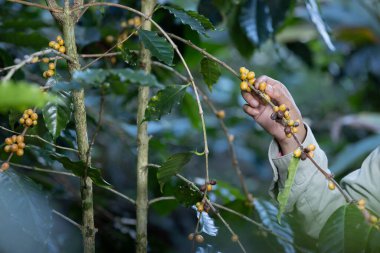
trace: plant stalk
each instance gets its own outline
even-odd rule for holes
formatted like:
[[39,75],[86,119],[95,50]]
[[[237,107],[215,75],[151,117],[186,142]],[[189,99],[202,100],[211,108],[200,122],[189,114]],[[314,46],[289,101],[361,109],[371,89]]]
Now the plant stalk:
[[[137,127],[138,125],[137,140],[137,147],[138,151],[137,156],[137,185],[136,208],[136,253],[143,253],[147,252],[147,234],[148,212],[149,203],[148,200],[148,171],[147,167],[148,161],[149,139],[147,131],[147,122],[143,122],[145,116],[145,112],[149,99],[149,87],[139,87],[138,96]],[[141,43],[140,57],[142,69],[146,72],[151,72],[151,54]],[[148,16],[153,12],[155,5],[155,0],[141,0],[141,12]],[[142,26],[143,30],[151,30],[151,22],[147,20],[144,20]]]

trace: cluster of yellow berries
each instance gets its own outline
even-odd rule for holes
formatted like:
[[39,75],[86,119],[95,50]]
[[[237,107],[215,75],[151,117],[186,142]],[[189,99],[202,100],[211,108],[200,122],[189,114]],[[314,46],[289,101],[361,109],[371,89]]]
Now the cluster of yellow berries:
[[188,235],[188,239],[191,241],[194,240],[198,243],[203,243],[204,241],[204,237],[200,234],[196,233],[198,234],[191,233]]
[[17,135],[19,136],[14,135],[13,136],[5,139],[5,144],[4,151],[7,153],[11,152],[16,154],[18,156],[22,156],[24,153],[25,144],[24,141],[24,136],[22,135]]
[[[368,218],[367,216],[366,218],[369,222],[370,223],[375,226],[376,226],[377,229],[379,229],[379,224],[378,224],[380,220],[379,219],[379,218],[372,214],[368,214]],[[366,201],[363,199],[361,199],[357,201],[357,207],[361,210],[365,210],[366,206]]]
[[256,80],[255,77],[255,72],[251,71],[250,71],[246,68],[245,67],[241,67],[240,70],[240,77],[242,81],[240,84],[240,89],[243,91],[251,92],[251,87],[250,89],[249,84],[252,85],[254,84]]
[[[54,62],[49,62],[49,59],[48,58],[43,58],[42,61],[43,62],[48,64],[48,70],[47,70],[43,72],[43,76],[44,78],[48,78],[52,77],[55,73],[55,70],[56,66]],[[47,59],[47,62],[46,60]]]
[[196,208],[199,213],[200,211],[200,213],[204,211],[208,213],[210,209],[210,207],[207,203],[201,202],[197,202],[196,204]]
[[120,24],[121,28],[136,27],[140,26],[141,24],[141,18],[138,16],[136,16],[132,18],[127,20],[128,21],[122,21]]
[[205,192],[207,189],[207,193],[208,192],[212,191],[212,186],[217,184],[218,183],[214,180],[210,180],[210,181],[205,183],[205,184],[200,187],[200,191]]
[[56,39],[56,41],[50,41],[48,45],[52,48],[58,51],[63,54],[65,54],[66,50],[65,46],[64,45],[64,41],[63,39],[59,34]]
[[289,138],[292,137],[292,132],[293,134],[298,132],[298,126],[300,125],[300,121],[298,119],[296,120],[291,119],[289,109],[285,104],[282,104],[278,106],[273,106],[273,110],[274,112],[270,115],[271,119],[276,121],[284,125],[285,125],[284,131],[286,136]]
[[36,113],[31,109],[27,109],[26,111],[25,109],[23,116],[19,119],[19,123],[25,127],[29,127],[37,125],[38,114]]
[[314,144],[311,144],[302,150],[300,149],[302,148],[298,148],[293,152],[293,156],[297,158],[301,158],[299,159],[304,160],[307,158],[307,154],[308,155],[313,158],[314,156],[314,152],[312,151],[315,151],[316,147]]

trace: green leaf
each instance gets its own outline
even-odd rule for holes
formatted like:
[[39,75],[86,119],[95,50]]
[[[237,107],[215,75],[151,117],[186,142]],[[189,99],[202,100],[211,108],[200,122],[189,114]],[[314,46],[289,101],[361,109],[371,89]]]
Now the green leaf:
[[8,81],[0,83],[0,111],[6,111],[12,109],[18,110],[20,111],[26,108],[30,108],[35,106],[40,107],[47,103],[49,101],[54,101],[55,97],[45,92],[42,92],[41,89],[34,85],[24,82],[19,82]]
[[193,127],[200,129],[201,127],[201,123],[199,113],[198,105],[194,97],[190,94],[186,92],[186,93],[183,98],[181,105],[181,109],[182,113],[186,115],[190,121]]
[[177,189],[174,193],[175,198],[179,201],[178,202],[186,207],[190,207],[194,205],[202,199],[202,195],[197,191],[187,184],[187,183],[181,181],[177,183],[176,188]]
[[206,57],[204,57],[201,62],[201,72],[203,76],[203,78],[206,84],[207,84],[210,91],[212,90],[212,86],[217,82],[221,74],[220,68],[218,64],[212,60]]
[[[50,156],[53,159],[61,163],[65,169],[72,171],[76,176],[83,177],[84,175],[84,171],[86,166],[84,162],[82,161],[72,161],[68,158],[65,156],[61,155],[57,153],[51,153]],[[111,187],[111,185],[102,178],[101,174],[101,170],[90,166],[89,168],[88,166],[87,176],[91,178],[94,183],[95,184],[102,187]]]
[[162,90],[158,91],[158,93],[149,100],[148,105],[145,112],[145,117],[144,121],[156,120],[160,120],[162,116],[171,112],[173,106],[181,101],[186,91],[186,88],[190,85],[171,85]]
[[163,191],[163,185],[170,180],[172,176],[176,175],[191,159],[194,153],[190,152],[184,152],[182,153],[178,153],[171,156],[164,162],[158,170],[157,177],[158,181],[160,185],[161,191]]
[[140,39],[144,45],[151,53],[154,56],[159,60],[167,64],[167,65],[171,65],[174,57],[174,51],[172,47],[167,41],[166,39],[159,36],[156,32],[144,30],[140,29],[138,32],[138,35]]
[[42,33],[35,32],[31,33],[27,33],[24,31],[20,32],[8,32],[2,33],[0,38],[0,42],[4,42],[12,44],[17,46],[33,48],[36,49],[41,50],[41,48],[46,47],[49,41]]
[[275,233],[282,236],[280,237],[275,237],[276,240],[283,249],[281,252],[291,253],[296,252],[293,245],[294,239],[294,234],[291,226],[287,222],[285,218],[280,225],[277,221],[278,210],[275,205],[268,201],[263,199],[255,198],[253,204],[260,218],[263,225]]
[[359,209],[353,204],[348,204],[337,209],[328,219],[320,233],[318,245],[320,253],[328,253],[332,252],[337,253],[349,253],[364,252],[365,247],[370,244],[369,239],[372,238],[369,234],[371,228],[365,220],[363,215]]
[[70,120],[72,111],[72,106],[70,94],[66,92],[61,92],[57,94],[62,102],[63,103],[51,102],[47,103],[45,107],[43,107],[42,112],[44,119],[45,124],[47,128],[52,136],[54,140],[60,135],[61,131],[65,129],[67,124]]
[[317,2],[314,0],[304,0],[305,2],[306,7],[312,22],[313,22],[328,48],[332,51],[335,51],[335,47],[332,42],[330,37],[327,31],[326,26],[321,16],[318,6]]
[[186,11],[182,9],[166,6],[162,7],[166,9],[172,14],[182,23],[186,25],[190,26],[191,29],[199,33],[200,34],[206,35],[206,29],[214,29],[213,25],[212,24],[207,18],[200,14],[194,11]]
[[12,130],[14,130],[14,125],[15,127],[16,122],[18,122],[18,121],[22,115],[20,112],[12,109],[10,110],[9,111],[9,117],[8,115],[9,120],[9,124]]
[[284,190],[283,188],[279,193],[277,197],[277,199],[279,203],[279,211],[277,217],[279,223],[281,224],[281,217],[284,212],[286,208],[291,190],[297,170],[299,162],[299,158],[292,157],[288,167],[288,176],[285,182]]
[[368,253],[378,253],[380,248],[380,231],[373,226],[372,226],[369,233],[368,233],[366,249],[365,252]]

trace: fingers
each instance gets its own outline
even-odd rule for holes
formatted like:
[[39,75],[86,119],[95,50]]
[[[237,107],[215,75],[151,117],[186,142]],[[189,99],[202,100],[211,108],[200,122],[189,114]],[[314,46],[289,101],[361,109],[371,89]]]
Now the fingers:
[[255,88],[259,89],[259,84],[266,81],[267,85],[265,91],[271,98],[280,104],[286,104],[288,107],[291,103],[292,105],[291,97],[288,91],[282,83],[278,81],[267,76],[261,76],[256,80],[255,84]]
[[244,106],[243,104],[243,109],[245,113],[246,113],[254,118],[256,118],[259,114],[260,116],[260,112],[259,109],[255,108],[252,107],[247,104],[245,104]]
[[257,97],[256,97],[252,94],[248,92],[244,92],[243,90],[242,95],[244,99],[248,104],[249,106],[254,107],[254,108],[259,106],[259,101]]

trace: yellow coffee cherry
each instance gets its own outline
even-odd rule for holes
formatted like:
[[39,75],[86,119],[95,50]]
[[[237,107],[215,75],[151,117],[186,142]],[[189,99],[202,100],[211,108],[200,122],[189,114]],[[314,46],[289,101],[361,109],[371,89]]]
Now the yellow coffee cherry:
[[235,234],[234,233],[231,237],[231,239],[233,242],[237,242],[239,239],[237,235]]
[[46,71],[46,76],[48,77],[52,77],[53,76],[55,72],[53,70],[50,70]]
[[28,109],[26,112],[27,114],[31,116],[34,112],[32,109]]
[[53,63],[49,63],[48,67],[50,70],[54,70],[55,68],[55,64]]
[[225,117],[225,111],[224,110],[220,110],[216,112],[216,116],[220,119],[224,119]]
[[45,63],[49,63],[49,58],[45,57],[43,59],[42,57],[42,62]]
[[240,79],[243,80],[247,79],[247,75],[244,73],[243,72],[240,76]]
[[17,136],[16,135],[12,135],[11,139],[14,144],[17,140]]
[[316,148],[316,146],[312,144],[310,144],[309,146],[308,144],[308,148],[310,151],[314,151]]
[[54,45],[57,43],[54,41],[50,41],[48,45],[49,47],[54,48]]
[[141,25],[141,21],[140,17],[136,16],[135,18],[134,16],[134,23],[136,24],[133,24],[137,27]]
[[247,78],[250,79],[254,79],[255,77],[255,73],[253,71],[249,71],[247,75]]
[[335,185],[332,181],[329,181],[328,186],[329,189],[331,190],[335,190],[336,186]]
[[56,38],[57,41],[62,40],[63,40],[62,36],[60,35],[59,34]]
[[363,199],[359,199],[357,204],[360,206],[365,206],[366,205],[366,201]]
[[37,63],[39,61],[39,57],[37,56],[32,58],[31,63]]
[[38,124],[37,120],[35,120],[31,123],[35,126]]
[[66,52],[66,48],[64,46],[60,46],[62,47],[59,47],[59,52],[63,54]]
[[246,91],[248,87],[248,83],[246,81],[242,81],[240,84],[240,89],[244,91]]
[[256,80],[254,77],[253,79],[249,79],[248,82],[249,84],[254,85],[254,84]]
[[212,191],[212,185],[210,184],[207,185],[207,190],[208,192]]
[[285,104],[281,104],[279,107],[279,110],[285,112],[287,107],[286,106]]
[[371,224],[376,224],[378,222],[378,218],[376,216],[372,215],[371,215],[369,219]]
[[49,77],[47,75],[47,71],[44,71],[42,76],[45,78]]
[[[132,18],[128,20],[126,24],[125,22],[125,27],[127,27],[127,25],[130,26],[134,26],[135,24],[135,22],[133,18]],[[121,25],[123,25],[122,23]]]
[[292,133],[297,133],[298,132],[298,128],[296,127],[292,127],[291,129]]
[[30,127],[33,123],[33,121],[29,118],[25,120],[25,122],[26,126]]
[[7,154],[8,153],[11,151],[11,145],[7,145],[5,147],[4,145],[4,150]]
[[296,151],[295,149],[293,153],[294,157],[299,158],[301,156],[302,152],[300,148],[297,148]]
[[289,111],[286,110],[284,113],[284,117],[287,121],[288,120],[290,119],[290,115]]
[[261,82],[259,85],[259,90],[263,92],[265,92],[266,86],[267,88],[267,83],[265,82]]
[[53,47],[55,50],[59,50],[61,46],[57,43],[55,43]]
[[37,120],[38,118],[38,114],[37,113],[33,113],[31,116],[32,121],[33,120]]
[[25,119],[24,118],[20,118],[19,121],[20,124],[24,124],[25,123]]
[[278,112],[279,111],[279,107],[278,106],[274,106],[273,109],[274,112]]
[[314,152],[313,151],[309,151],[308,154],[311,158],[314,158]]
[[58,40],[57,41],[60,46],[62,46],[64,45],[64,40],[62,39]]
[[0,171],[4,172],[4,171],[8,170],[10,166],[8,162],[6,162],[2,164],[1,167]]
[[26,145],[24,144],[26,143],[21,142],[23,143],[19,143],[18,146],[20,149],[24,149]]
[[6,138],[5,140],[5,144],[9,145],[13,144],[13,142],[11,138]]
[[23,149],[19,149],[16,151],[16,155],[19,156],[23,156],[24,154],[24,150]]
[[198,234],[195,236],[195,241],[198,243],[203,243],[204,241],[204,237],[202,235]]
[[188,236],[188,240],[192,241],[194,238],[194,233],[190,233]]
[[13,152],[17,152],[18,148],[18,145],[16,144],[12,144],[10,148],[11,151]]
[[287,139],[288,138],[291,138],[292,136],[292,134],[290,133],[288,134],[286,134]]
[[[287,125],[289,126],[293,126],[294,124],[294,120],[288,120]],[[284,115],[285,115],[285,114],[284,113]]]
[[249,72],[248,69],[244,68],[246,67],[241,67],[239,70],[241,74]]
[[19,143],[23,143],[24,141],[24,136],[20,135],[19,134],[16,138],[16,142]]

